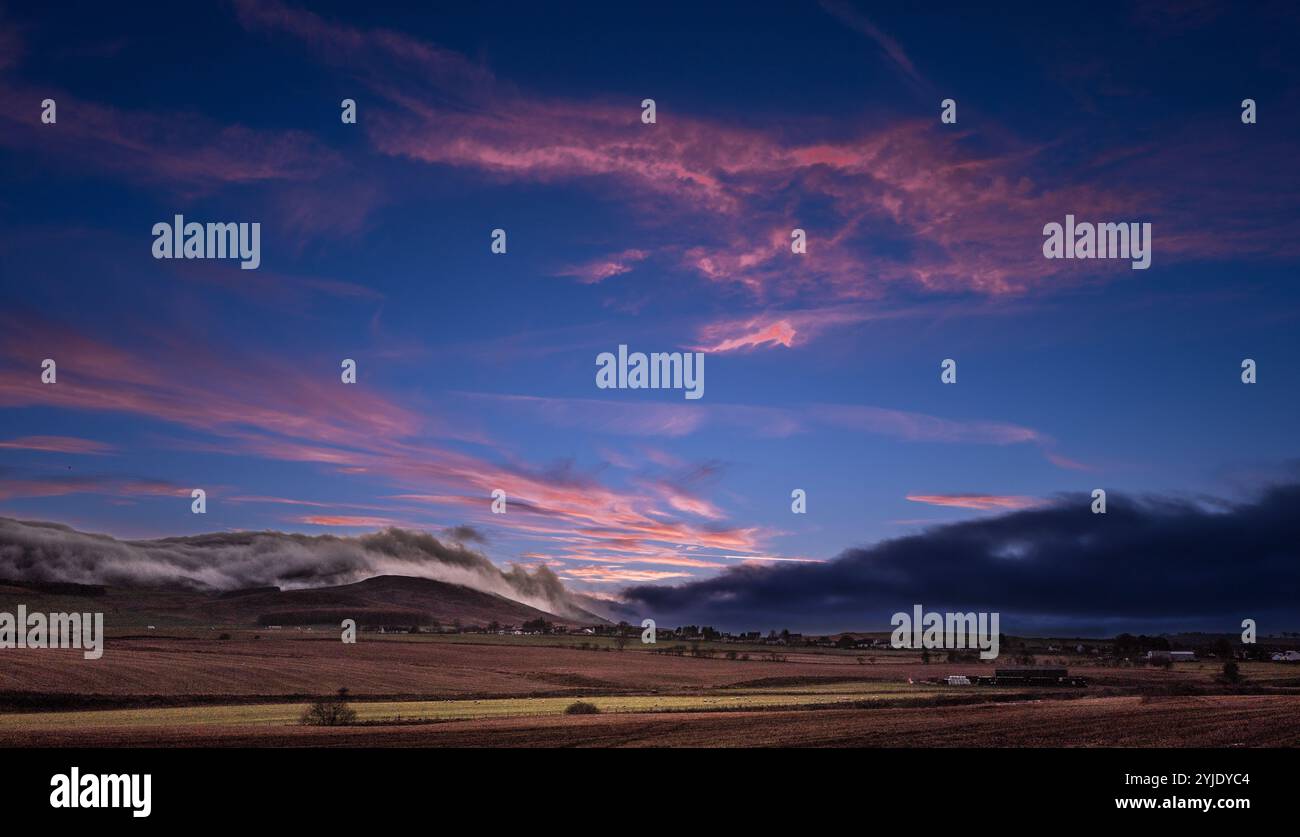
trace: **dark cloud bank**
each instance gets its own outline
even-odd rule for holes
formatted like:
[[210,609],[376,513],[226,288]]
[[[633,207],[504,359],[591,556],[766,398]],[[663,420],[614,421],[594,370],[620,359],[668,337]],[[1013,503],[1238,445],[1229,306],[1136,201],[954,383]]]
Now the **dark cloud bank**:
[[1107,514],[1093,515],[1088,496],[1061,497],[1049,507],[932,528],[916,535],[849,550],[827,563],[734,568],[716,577],[673,587],[639,586],[624,591],[631,615],[653,617],[662,624],[701,623],[730,628],[806,630],[887,629],[891,615],[920,603],[928,610],[998,611],[1004,632],[1110,635],[1126,630],[1151,633],[1191,630],[1239,632],[1242,618],[1256,618],[1261,633],[1300,629],[1300,482],[1272,487],[1247,504],[1108,496]]
[[227,590],[271,585],[292,588],[344,584],[383,574],[430,578],[494,593],[561,616],[584,619],[578,600],[545,565],[530,572],[518,566],[503,572],[485,556],[463,544],[484,541],[470,526],[447,530],[448,541],[423,533],[392,529],[358,537],[313,536],[275,532],[234,532],[138,541],[118,540],[106,535],[82,533],[60,524],[0,519],[0,578],[24,581],[67,582],[125,587],[181,587],[204,590]]

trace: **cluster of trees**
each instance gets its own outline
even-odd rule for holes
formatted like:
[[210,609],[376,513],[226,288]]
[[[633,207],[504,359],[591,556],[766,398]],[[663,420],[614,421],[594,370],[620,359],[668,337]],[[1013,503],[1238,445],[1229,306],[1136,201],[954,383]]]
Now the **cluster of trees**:
[[701,626],[689,625],[678,628],[678,634],[683,637],[699,637],[706,641],[713,641],[721,638],[721,633],[711,626]]
[[1114,651],[1117,656],[1124,656],[1151,650],[1160,650],[1167,651],[1172,649],[1167,638],[1158,636],[1150,637],[1143,635],[1134,636],[1128,633],[1121,633],[1114,639]]

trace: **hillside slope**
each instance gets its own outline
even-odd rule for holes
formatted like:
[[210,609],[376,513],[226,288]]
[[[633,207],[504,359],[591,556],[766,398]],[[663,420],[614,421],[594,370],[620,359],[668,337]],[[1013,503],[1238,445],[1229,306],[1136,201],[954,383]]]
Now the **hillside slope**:
[[601,623],[605,620],[593,615],[584,620],[566,619],[492,593],[429,579],[398,576],[379,576],[347,585],[294,590],[267,588],[214,593],[174,590],[118,588],[0,581],[0,609],[12,613],[20,603],[31,612],[104,612],[107,628],[182,626],[336,625],[345,618],[355,619],[359,626],[399,626],[440,624],[485,625],[491,622],[517,626],[537,618],[564,625]]

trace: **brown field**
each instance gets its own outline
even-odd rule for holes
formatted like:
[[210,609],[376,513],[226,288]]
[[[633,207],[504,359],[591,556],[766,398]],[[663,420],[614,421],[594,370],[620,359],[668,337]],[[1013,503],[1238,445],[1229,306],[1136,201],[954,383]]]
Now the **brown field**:
[[180,725],[161,728],[3,731],[0,736],[3,746],[330,747],[749,747],[753,746],[826,747],[1271,747],[1300,745],[1300,726],[1294,722],[1300,698],[1269,696],[1212,696],[1191,698],[1114,697],[949,707],[674,713],[631,713],[579,717],[495,718],[430,724],[323,728],[287,725],[265,730],[241,725]]
[[[1217,682],[1215,661],[1174,665],[1172,670],[1098,667],[1083,659],[1064,661],[1091,686],[1082,690],[998,689],[907,682],[954,673],[989,673],[990,664],[924,664],[910,652],[857,653],[814,650],[791,652],[785,662],[668,656],[631,646],[627,651],[574,649],[570,639],[545,637],[462,638],[364,634],[355,646],[343,646],[336,638],[289,630],[219,640],[204,632],[110,638],[103,660],[87,661],[74,651],[5,650],[0,675],[0,746],[1222,746],[1300,746],[1300,667],[1268,663],[1242,663],[1245,684],[1231,688]],[[297,721],[310,696],[328,695],[346,686],[363,725],[332,728],[301,727]],[[602,708],[599,716],[566,716],[562,708],[579,696]]]

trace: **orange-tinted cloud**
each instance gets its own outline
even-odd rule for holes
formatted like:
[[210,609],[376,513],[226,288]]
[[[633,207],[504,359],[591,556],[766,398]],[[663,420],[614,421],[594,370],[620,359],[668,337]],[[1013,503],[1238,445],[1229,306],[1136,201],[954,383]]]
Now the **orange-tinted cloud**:
[[726,352],[741,349],[750,349],[766,345],[780,345],[788,348],[792,346],[797,332],[788,319],[781,319],[774,322],[758,326],[745,333],[723,339],[718,343],[699,347],[704,352]]
[[[691,554],[693,550],[712,550],[740,556],[759,555],[763,534],[759,528],[721,525],[726,512],[681,486],[663,480],[646,483],[641,489],[619,489],[601,483],[594,475],[528,465],[475,432],[465,433],[430,411],[411,411],[374,390],[344,388],[332,374],[307,375],[292,365],[258,356],[210,355],[189,347],[183,372],[169,367],[165,350],[117,348],[68,329],[10,320],[0,337],[0,406],[44,406],[145,416],[209,434],[210,439],[186,440],[187,449],[305,463],[369,477],[397,488],[391,505],[377,504],[370,515],[319,513],[296,518],[305,525],[364,527],[427,520],[429,511],[449,507],[503,529],[555,539],[561,558],[715,568],[726,563]],[[0,497],[48,496],[89,491],[124,494],[139,493],[144,487],[119,480],[9,481],[0,491]],[[59,384],[40,384],[40,358],[52,354],[59,358]],[[509,515],[490,515],[490,495],[497,487],[508,491]],[[238,501],[311,506],[320,502],[234,494]],[[459,451],[453,444],[469,440],[486,451],[482,456]],[[188,489],[159,484],[157,493],[188,493]]]
[[1038,498],[1019,496],[969,494],[954,494],[934,495],[908,494],[906,500],[937,506],[979,510],[1014,510],[1025,509],[1042,505],[1046,502]]
[[398,525],[392,518],[379,517],[332,515],[308,515],[295,519],[300,523],[317,526],[360,528],[378,528]]

